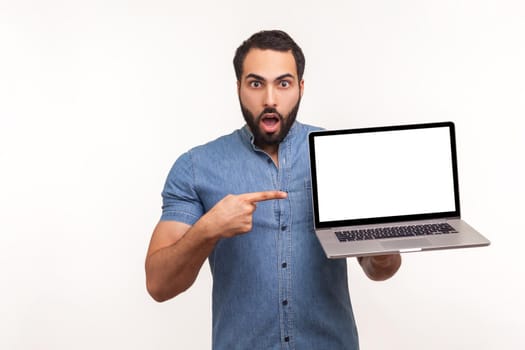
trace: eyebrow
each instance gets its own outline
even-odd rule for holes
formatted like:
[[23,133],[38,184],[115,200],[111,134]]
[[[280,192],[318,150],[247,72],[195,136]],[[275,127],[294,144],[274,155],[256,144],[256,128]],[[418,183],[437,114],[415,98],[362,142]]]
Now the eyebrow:
[[[249,73],[248,75],[247,73],[246,79],[251,78],[257,79],[258,80],[265,81],[267,80],[263,77],[253,73]],[[286,78],[294,78],[294,76],[293,75],[289,73],[284,73],[286,74],[283,74],[274,79],[274,81],[278,81],[283,79]]]

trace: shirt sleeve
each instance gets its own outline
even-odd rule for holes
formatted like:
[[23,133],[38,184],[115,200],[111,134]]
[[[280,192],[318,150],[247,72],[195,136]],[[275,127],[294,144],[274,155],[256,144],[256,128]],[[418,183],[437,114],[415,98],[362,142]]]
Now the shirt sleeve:
[[171,169],[166,180],[162,194],[162,198],[163,202],[162,209],[161,221],[177,221],[192,225],[202,216],[204,212],[202,204],[195,188],[195,179],[192,161],[190,152],[188,152],[179,157]]

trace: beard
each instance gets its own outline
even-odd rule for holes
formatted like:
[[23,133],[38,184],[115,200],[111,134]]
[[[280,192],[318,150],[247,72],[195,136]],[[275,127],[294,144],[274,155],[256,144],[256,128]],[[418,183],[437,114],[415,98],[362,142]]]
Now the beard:
[[[287,116],[285,117],[274,108],[265,108],[256,118],[240,101],[241,109],[244,119],[252,132],[254,137],[254,144],[262,148],[265,146],[276,145],[280,144],[285,138],[296,119],[300,104],[301,97],[299,97],[298,101]],[[273,133],[267,133],[261,130],[260,125],[262,119],[264,115],[270,113],[276,115],[279,120],[280,126],[280,131]]]

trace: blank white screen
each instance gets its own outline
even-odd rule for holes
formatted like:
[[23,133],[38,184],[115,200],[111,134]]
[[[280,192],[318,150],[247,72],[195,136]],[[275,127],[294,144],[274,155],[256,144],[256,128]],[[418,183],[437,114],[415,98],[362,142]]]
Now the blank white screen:
[[449,127],[438,127],[425,129],[416,129],[349,134],[315,137],[315,144],[319,209],[319,218],[321,222],[340,220],[345,220],[454,211],[455,207]]

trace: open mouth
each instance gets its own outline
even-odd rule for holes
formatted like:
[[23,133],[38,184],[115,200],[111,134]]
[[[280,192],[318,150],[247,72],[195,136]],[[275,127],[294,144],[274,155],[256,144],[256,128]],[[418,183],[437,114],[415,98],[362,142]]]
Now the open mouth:
[[269,113],[268,114],[264,114],[261,119],[261,128],[267,133],[273,133],[277,131],[279,127],[280,121],[280,119],[277,114]]

